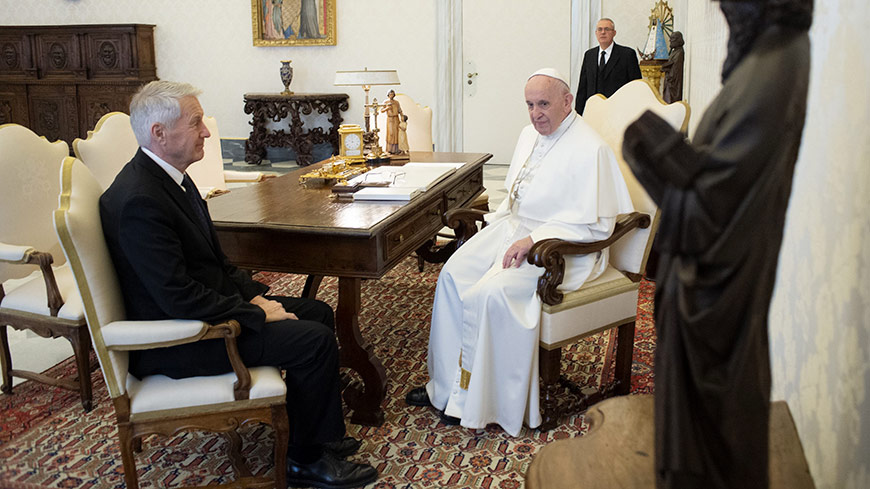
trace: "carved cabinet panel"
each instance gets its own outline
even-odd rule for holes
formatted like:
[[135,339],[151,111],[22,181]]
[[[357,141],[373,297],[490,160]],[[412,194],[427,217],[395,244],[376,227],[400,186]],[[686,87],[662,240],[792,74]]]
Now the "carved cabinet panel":
[[129,101],[133,93],[144,83],[157,79],[154,51],[153,26],[137,24],[107,25],[0,26],[0,123],[18,123],[51,140],[62,139],[70,143],[77,137],[84,138],[103,114],[113,111],[128,112]]

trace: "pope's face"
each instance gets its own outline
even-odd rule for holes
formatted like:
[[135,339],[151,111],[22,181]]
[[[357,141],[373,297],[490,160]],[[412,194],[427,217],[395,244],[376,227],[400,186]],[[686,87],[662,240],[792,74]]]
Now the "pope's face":
[[571,104],[574,98],[565,88],[561,82],[548,76],[538,75],[532,77],[527,83],[525,89],[525,97],[531,121],[537,131],[542,135],[552,134],[571,111]]

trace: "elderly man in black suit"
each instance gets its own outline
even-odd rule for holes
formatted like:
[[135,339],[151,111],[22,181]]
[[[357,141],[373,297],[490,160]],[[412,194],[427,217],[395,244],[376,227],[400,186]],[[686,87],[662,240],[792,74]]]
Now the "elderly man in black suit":
[[[357,451],[362,443],[345,435],[338,372],[338,351],[333,329],[334,313],[328,305],[315,300],[264,296],[269,287],[252,280],[248,274],[231,265],[223,254],[205,203],[185,170],[203,157],[204,139],[210,135],[203,121],[203,111],[197,98],[200,92],[189,84],[155,80],[142,88],[131,100],[131,124],[141,148],[100,198],[100,211],[104,232],[124,297],[127,315],[131,320],[195,319],[213,323],[235,318],[243,328],[237,344],[247,366],[276,366],[286,371],[287,405],[291,428],[288,456],[288,483],[326,488],[358,487],[378,478],[374,467],[343,460]],[[131,353],[130,372],[137,376],[161,374],[174,378],[221,374],[232,371],[222,340],[213,340]]]
[[613,40],[616,34],[614,22],[608,18],[603,18],[597,23],[596,36],[600,46],[586,50],[581,68],[579,84],[575,104],[575,110],[582,116],[587,99],[598,92],[608,98],[625,84],[632,80],[642,78],[637,57],[633,49],[616,44]]

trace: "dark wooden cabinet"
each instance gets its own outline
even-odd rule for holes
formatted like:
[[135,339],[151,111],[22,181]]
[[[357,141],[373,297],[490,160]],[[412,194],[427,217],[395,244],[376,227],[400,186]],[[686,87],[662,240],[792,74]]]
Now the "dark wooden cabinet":
[[153,25],[133,24],[107,24],[101,25],[25,26],[0,26],[0,123],[15,123],[23,125],[52,141],[61,139],[71,144],[76,137],[84,138],[103,114],[113,111],[129,112],[129,99],[142,84],[157,79],[154,49]]

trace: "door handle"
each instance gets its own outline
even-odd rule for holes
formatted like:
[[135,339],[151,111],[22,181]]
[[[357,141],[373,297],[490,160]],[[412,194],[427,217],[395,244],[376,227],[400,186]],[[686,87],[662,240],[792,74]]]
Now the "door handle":
[[467,73],[467,78],[468,78],[467,82],[470,86],[473,83],[472,78],[476,76],[478,76],[478,74],[477,72],[473,73],[469,73],[471,72]]

